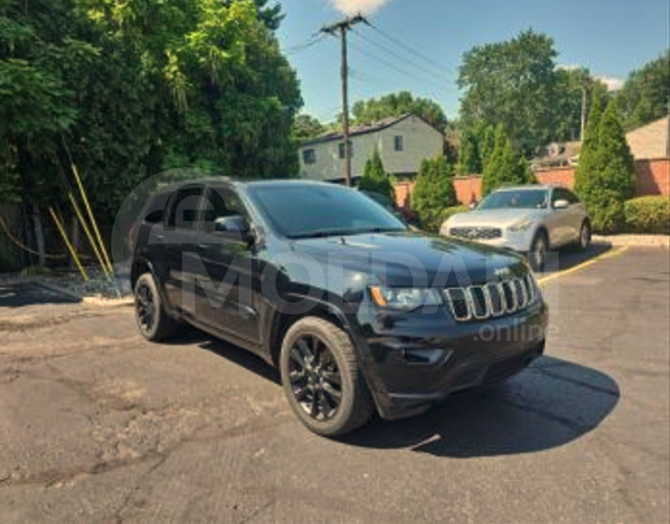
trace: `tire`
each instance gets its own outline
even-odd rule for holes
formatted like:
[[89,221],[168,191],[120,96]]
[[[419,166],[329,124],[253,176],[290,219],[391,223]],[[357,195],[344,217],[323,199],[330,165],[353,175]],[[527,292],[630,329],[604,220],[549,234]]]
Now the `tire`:
[[145,273],[138,278],[135,287],[135,315],[137,324],[140,332],[145,339],[154,342],[160,342],[165,341],[173,337],[176,333],[179,326],[178,322],[168,316],[166,312],[156,285],[153,275],[150,273]]
[[577,245],[577,249],[581,252],[586,252],[590,246],[592,237],[592,228],[590,222],[586,219],[581,226],[580,237]]
[[540,272],[544,270],[546,263],[546,256],[549,249],[549,243],[547,235],[544,231],[539,231],[536,235],[532,243],[528,258],[531,266],[534,271]]
[[361,427],[369,421],[373,413],[374,405],[362,374],[354,348],[348,335],[338,327],[328,321],[314,317],[307,317],[295,323],[288,331],[283,341],[279,362],[283,388],[292,410],[305,426],[318,435],[329,437],[338,437]]

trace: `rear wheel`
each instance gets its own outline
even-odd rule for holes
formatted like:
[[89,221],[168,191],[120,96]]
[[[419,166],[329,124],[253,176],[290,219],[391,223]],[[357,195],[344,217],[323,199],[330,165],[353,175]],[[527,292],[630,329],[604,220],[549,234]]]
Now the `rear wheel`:
[[368,422],[373,412],[373,403],[361,372],[352,342],[346,333],[332,323],[316,317],[308,317],[297,322],[290,328],[283,341],[280,359],[280,369],[284,391],[294,412],[304,425],[317,434],[329,437],[341,436],[362,426]]
[[138,327],[141,333],[146,339],[155,342],[165,341],[175,335],[179,324],[173,319],[168,316],[163,305],[154,279],[152,273],[145,273],[138,278],[135,287],[135,314]]
[[541,271],[545,268],[547,255],[549,248],[549,244],[547,236],[545,232],[541,231],[536,234],[534,239],[528,256],[531,267],[536,271]]
[[579,243],[579,250],[583,252],[587,251],[590,246],[592,238],[592,230],[590,222],[587,220],[585,220],[581,227]]

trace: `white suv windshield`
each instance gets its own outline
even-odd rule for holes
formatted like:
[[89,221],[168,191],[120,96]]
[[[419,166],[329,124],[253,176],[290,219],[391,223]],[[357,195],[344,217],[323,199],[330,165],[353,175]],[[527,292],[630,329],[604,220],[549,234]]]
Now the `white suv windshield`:
[[489,196],[478,206],[477,210],[508,209],[546,209],[548,204],[548,192],[544,190],[506,190],[493,193]]

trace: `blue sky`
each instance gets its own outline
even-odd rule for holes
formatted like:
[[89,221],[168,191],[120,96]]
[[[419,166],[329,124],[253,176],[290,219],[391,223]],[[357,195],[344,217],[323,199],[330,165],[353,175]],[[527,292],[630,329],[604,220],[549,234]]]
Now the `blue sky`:
[[[333,5],[384,4],[368,17],[374,25],[423,54],[430,62],[426,62],[406,52],[371,28],[360,26],[350,38],[351,101],[406,89],[418,95],[432,98],[442,104],[449,119],[456,116],[460,94],[455,84],[457,71],[463,53],[474,45],[505,40],[530,27],[554,37],[559,64],[586,66],[596,75],[623,80],[631,70],[656,57],[670,44],[670,2],[666,0],[506,0],[281,0],[287,17],[279,32],[280,40],[300,78],[305,105],[304,111],[326,121],[333,119],[339,110],[339,42],[334,38],[328,38],[306,49],[294,48],[309,41],[320,26],[343,17]],[[363,36],[399,54],[403,61],[365,40]],[[369,54],[390,62],[396,69],[380,63]]]

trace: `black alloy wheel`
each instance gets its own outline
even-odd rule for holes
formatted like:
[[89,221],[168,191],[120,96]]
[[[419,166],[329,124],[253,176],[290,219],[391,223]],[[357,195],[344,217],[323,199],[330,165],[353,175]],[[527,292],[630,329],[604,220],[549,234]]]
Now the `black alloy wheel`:
[[150,286],[144,282],[140,282],[136,290],[135,297],[138,326],[144,335],[152,334],[156,321],[156,307],[155,296]]
[[289,379],[292,393],[296,401],[311,418],[317,421],[328,421],[337,415],[342,399],[342,378],[334,358],[326,343],[317,336],[313,335],[303,335],[296,339],[289,352]]

